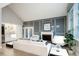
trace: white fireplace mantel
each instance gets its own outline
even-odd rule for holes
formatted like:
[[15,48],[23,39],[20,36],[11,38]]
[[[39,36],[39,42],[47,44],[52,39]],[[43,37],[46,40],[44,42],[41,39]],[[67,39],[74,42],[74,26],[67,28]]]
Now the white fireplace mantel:
[[[53,38],[53,33],[51,32],[41,32],[41,38],[42,40],[42,35],[51,35],[51,39],[54,39]],[[51,40],[51,41],[52,41],[53,40]]]

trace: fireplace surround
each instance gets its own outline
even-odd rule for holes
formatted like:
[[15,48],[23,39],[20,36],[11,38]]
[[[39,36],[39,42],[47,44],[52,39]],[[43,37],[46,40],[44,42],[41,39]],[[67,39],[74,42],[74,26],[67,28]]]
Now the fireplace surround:
[[41,39],[44,41],[51,42],[52,44],[53,38],[53,33],[51,32],[41,32]]

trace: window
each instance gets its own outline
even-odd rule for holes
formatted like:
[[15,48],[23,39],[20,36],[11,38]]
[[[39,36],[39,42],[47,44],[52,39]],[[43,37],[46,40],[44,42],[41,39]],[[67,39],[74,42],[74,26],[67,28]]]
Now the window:
[[79,2],[78,4],[78,11],[79,9]]
[[76,38],[79,39],[79,13],[78,15],[78,20],[76,32]]
[[74,26],[73,19],[73,9],[71,9],[69,13],[69,29],[71,32],[72,35],[74,30],[73,24]]

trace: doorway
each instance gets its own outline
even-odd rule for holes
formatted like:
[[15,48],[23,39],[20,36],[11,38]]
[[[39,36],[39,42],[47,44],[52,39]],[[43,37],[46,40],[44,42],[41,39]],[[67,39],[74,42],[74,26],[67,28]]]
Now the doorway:
[[1,29],[2,41],[2,43],[5,43],[5,28],[4,24],[2,24]]

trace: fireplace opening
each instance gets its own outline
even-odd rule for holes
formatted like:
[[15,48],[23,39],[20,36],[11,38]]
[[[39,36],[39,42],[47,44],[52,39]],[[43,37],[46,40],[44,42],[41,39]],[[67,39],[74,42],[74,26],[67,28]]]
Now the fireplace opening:
[[43,33],[42,38],[43,40],[51,43],[52,42],[51,39],[52,36],[47,34],[46,35],[44,34]]

